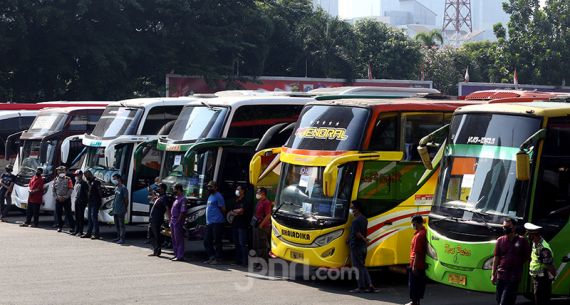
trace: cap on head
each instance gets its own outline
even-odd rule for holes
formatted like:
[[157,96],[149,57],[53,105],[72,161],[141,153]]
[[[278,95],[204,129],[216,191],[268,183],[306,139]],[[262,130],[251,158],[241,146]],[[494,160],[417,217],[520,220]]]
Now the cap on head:
[[208,182],[207,187],[212,187],[216,188],[217,186],[217,185],[216,181],[212,181],[214,180]]
[[539,231],[543,228],[540,226],[536,225],[529,222],[528,222],[524,224],[524,228],[526,229],[528,233],[539,233]]
[[64,172],[66,171],[66,167],[64,166],[58,166],[56,170],[60,172]]

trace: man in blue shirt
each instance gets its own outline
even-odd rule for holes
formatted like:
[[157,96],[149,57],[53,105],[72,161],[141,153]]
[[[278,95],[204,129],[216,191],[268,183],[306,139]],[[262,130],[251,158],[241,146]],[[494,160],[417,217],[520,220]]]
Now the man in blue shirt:
[[206,222],[207,226],[204,243],[208,256],[208,260],[204,263],[216,265],[222,257],[222,238],[223,226],[225,222],[225,217],[226,211],[224,198],[218,191],[217,185],[215,181],[211,181],[206,185],[209,193],[206,210]]

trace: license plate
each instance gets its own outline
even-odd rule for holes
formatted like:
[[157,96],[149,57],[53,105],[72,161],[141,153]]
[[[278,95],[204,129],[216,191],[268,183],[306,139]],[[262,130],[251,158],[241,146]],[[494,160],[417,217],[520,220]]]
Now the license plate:
[[304,259],[304,254],[301,252],[294,251],[290,251],[290,255],[291,259],[300,260]]
[[466,285],[466,276],[464,275],[452,274],[448,274],[448,282],[454,284],[456,284],[464,286]]

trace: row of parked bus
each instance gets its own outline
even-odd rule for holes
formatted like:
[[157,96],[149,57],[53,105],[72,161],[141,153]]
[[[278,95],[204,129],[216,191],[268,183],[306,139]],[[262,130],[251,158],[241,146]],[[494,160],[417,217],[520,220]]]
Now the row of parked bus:
[[[409,225],[410,217],[418,214],[428,216],[428,240],[427,275],[434,281],[471,290],[494,292],[495,288],[490,281],[495,241],[502,234],[501,223],[506,216],[522,223],[530,221],[543,227],[543,235],[553,248],[558,274],[552,285],[554,295],[570,295],[570,222],[570,106],[567,94],[509,91],[484,91],[474,93],[461,100],[440,100],[429,98],[388,99],[329,96],[318,97],[304,107],[291,136],[284,145],[259,151],[252,160],[250,168],[251,184],[269,187],[275,190],[276,195],[272,221],[272,254],[283,259],[316,267],[339,268],[349,263],[347,240],[351,218],[348,212],[350,202],[356,200],[363,202],[363,213],[369,220],[368,235],[370,242],[365,264],[370,267],[387,267],[407,264],[413,230]],[[520,286],[521,292],[531,292],[528,279]]]
[[[42,167],[47,182],[53,180],[55,167],[63,164],[70,170],[91,170],[104,187],[104,201],[98,218],[112,224],[111,207],[114,194],[111,178],[116,172],[122,175],[129,190],[129,205],[126,221],[133,224],[147,222],[150,208],[148,186],[158,176],[169,186],[184,184],[190,206],[186,224],[188,238],[200,237],[204,222],[208,181],[215,180],[225,198],[232,198],[236,185],[265,186],[274,202],[271,244],[272,256],[316,267],[339,268],[350,263],[346,241],[351,220],[349,206],[351,201],[359,200],[369,221],[368,236],[370,241],[366,263],[370,268],[407,265],[412,229],[408,226],[411,215],[428,215],[428,276],[439,282],[472,290],[494,291],[489,280],[494,242],[500,233],[502,217],[509,217],[542,225],[555,254],[555,262],[560,268],[552,289],[555,294],[570,296],[569,237],[570,195],[568,171],[570,164],[570,105],[563,94],[519,91],[481,91],[455,101],[431,89],[374,88],[344,87],[318,90],[307,94],[225,91],[212,95],[198,95],[176,98],[150,98],[108,102],[91,102],[56,104],[33,104],[43,109],[14,109],[36,117],[29,127],[13,124],[24,130],[11,133],[4,138],[6,159],[15,156],[16,185],[12,200],[18,207],[25,208],[27,200],[26,186],[37,167]],[[45,195],[43,209],[53,211],[53,198]]]

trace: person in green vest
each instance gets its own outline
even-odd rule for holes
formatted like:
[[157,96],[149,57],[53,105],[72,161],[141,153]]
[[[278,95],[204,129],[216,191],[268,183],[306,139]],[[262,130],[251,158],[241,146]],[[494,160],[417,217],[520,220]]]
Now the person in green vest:
[[541,227],[531,223],[526,223],[524,226],[527,232],[527,234],[532,244],[531,260],[529,266],[529,273],[532,279],[533,299],[535,305],[544,305],[550,303],[552,282],[556,275],[556,270],[553,261],[553,253],[550,246],[542,237],[540,233]]

